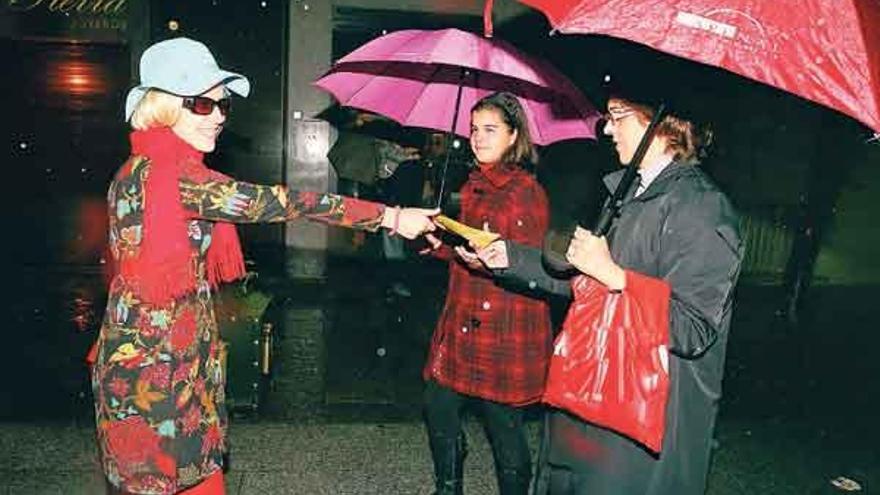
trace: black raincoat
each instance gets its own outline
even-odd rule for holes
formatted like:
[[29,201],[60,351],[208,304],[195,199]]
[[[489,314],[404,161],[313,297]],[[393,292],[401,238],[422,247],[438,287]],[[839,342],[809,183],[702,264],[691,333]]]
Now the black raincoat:
[[[549,421],[549,451],[546,456],[550,465],[570,469],[580,481],[577,494],[687,495],[704,493],[713,431],[718,408],[732,306],[732,294],[740,269],[744,248],[739,232],[738,217],[727,198],[697,166],[673,163],[666,167],[641,195],[626,201],[608,235],[612,258],[623,268],[667,281],[671,285],[669,362],[670,380],[665,436],[660,454],[656,456],[624,436],[583,421],[562,411],[552,411]],[[540,267],[540,253],[509,243],[510,269],[497,272],[500,282],[516,285],[527,291],[543,290],[559,294],[569,289],[565,284],[548,276]],[[623,170],[606,175],[605,184],[613,191],[623,174]]]

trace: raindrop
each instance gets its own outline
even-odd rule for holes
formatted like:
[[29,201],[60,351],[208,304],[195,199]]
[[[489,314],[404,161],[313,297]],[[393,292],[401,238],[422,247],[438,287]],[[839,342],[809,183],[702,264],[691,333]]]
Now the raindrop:
[[19,143],[19,148],[23,150],[27,149],[28,147],[28,143],[23,141]]
[[384,357],[386,354],[386,349],[383,347],[378,347],[376,351],[377,356],[382,357]]

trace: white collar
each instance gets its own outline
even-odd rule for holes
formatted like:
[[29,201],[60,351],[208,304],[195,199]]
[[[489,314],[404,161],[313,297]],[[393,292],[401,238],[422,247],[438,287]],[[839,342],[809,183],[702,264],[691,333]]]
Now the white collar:
[[672,156],[664,155],[652,164],[640,167],[639,173],[640,175],[640,181],[636,196],[642,193],[673,160]]

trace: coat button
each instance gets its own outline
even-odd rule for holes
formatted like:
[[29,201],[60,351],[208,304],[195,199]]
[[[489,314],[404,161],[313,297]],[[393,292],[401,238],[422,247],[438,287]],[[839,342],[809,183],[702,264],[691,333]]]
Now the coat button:
[[462,334],[463,333],[467,333],[468,332],[468,328],[465,326],[464,325],[461,329]]
[[518,227],[522,227],[523,225],[523,221],[521,219],[517,219],[516,224]]
[[491,305],[489,301],[484,301],[482,304],[482,309],[487,310],[491,309]]

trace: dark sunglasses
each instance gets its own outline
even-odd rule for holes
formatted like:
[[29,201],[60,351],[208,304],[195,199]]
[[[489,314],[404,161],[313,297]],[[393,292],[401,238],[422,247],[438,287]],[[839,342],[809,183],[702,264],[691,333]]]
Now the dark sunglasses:
[[231,103],[231,98],[222,98],[218,100],[214,100],[210,98],[202,96],[194,96],[190,97],[184,97],[182,106],[197,115],[210,115],[216,105],[222,115],[227,116],[230,109]]

